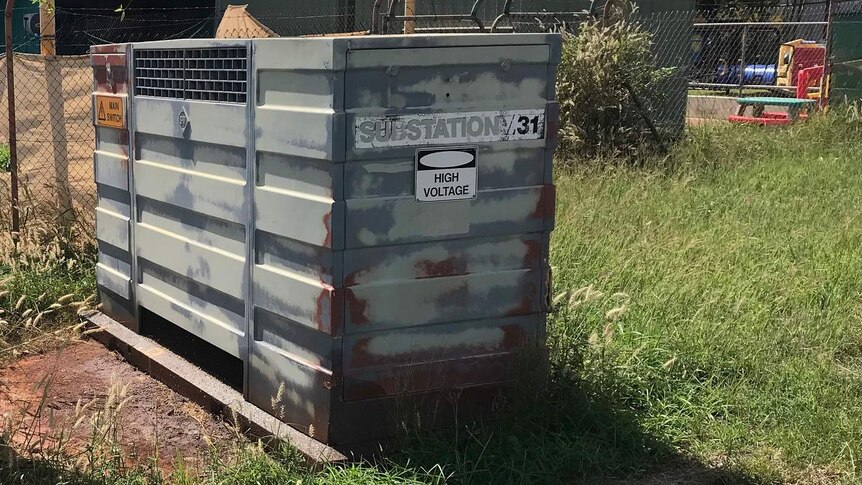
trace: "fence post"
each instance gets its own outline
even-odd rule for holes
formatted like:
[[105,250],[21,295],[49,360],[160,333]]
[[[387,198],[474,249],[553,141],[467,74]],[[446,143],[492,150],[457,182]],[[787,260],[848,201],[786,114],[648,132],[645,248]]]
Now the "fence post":
[[[404,0],[404,16],[416,16],[416,0]],[[415,34],[415,20],[405,20],[403,30],[404,34]]]
[[826,49],[823,72],[820,85],[820,95],[819,104],[821,108],[825,107],[828,102],[828,98],[830,91],[830,85],[832,80],[833,54],[834,43],[833,36],[834,8],[835,4],[833,0],[827,0],[826,7],[827,8],[826,15]]
[[48,109],[50,120],[50,150],[52,154],[54,171],[53,182],[58,208],[57,222],[60,227],[67,228],[75,219],[68,173],[68,156],[62,69],[60,61],[56,56],[55,31],[55,0],[40,0],[40,49],[44,66],[44,73],[46,85],[48,92]]
[[10,161],[9,165],[11,182],[11,219],[13,238],[20,232],[19,208],[17,147],[16,132],[14,82],[13,21],[13,12],[15,0],[7,0],[5,10],[5,41],[7,81],[9,145],[10,155]]
[[55,34],[55,0],[40,0],[39,4],[40,26],[40,51],[42,56],[51,56],[56,55]]
[[53,159],[53,187],[56,197],[55,201],[58,209],[55,219],[59,227],[69,228],[76,218],[72,198],[72,192],[69,179],[69,171],[68,140],[65,113],[66,107],[64,99],[62,68],[59,57],[48,55],[43,58],[44,67],[45,85],[48,91],[48,115],[50,122],[49,150]]

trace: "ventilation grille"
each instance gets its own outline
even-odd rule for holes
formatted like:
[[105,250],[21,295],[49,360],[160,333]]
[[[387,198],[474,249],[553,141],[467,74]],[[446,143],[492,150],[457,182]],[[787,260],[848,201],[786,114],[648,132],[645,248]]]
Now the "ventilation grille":
[[247,49],[243,47],[231,48],[159,49],[135,50],[135,94],[139,95],[166,98],[237,103],[247,103]]

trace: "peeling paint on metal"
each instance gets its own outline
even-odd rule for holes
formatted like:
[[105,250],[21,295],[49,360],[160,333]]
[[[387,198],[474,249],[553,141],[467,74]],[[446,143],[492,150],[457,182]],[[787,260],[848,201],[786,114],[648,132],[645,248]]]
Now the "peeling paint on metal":
[[[365,440],[391,433],[390,420],[377,417],[393,411],[402,394],[445,399],[454,408],[463,392],[485,406],[513,378],[519,353],[542,344],[549,283],[547,235],[553,226],[555,196],[549,165],[558,132],[552,75],[560,40],[557,35],[497,35],[238,40],[184,40],[147,43],[147,49],[179,49],[239,45],[249,46],[249,106],[132,95],[132,132],[97,128],[96,161],[100,195],[98,224],[100,288],[123,296],[113,308],[143,306],[245,361],[247,372],[247,399],[319,440]],[[477,144],[478,191],[476,200],[418,204],[414,196],[414,158],[417,145],[448,146],[466,141]],[[131,83],[108,76],[108,66],[132,56],[137,44],[93,47],[94,92],[126,91]],[[473,115],[481,119],[481,130],[470,126]],[[271,402],[283,384],[281,403]],[[176,122],[184,112],[188,126]],[[137,264],[141,278],[131,278]],[[122,177],[135,178],[126,188]]]

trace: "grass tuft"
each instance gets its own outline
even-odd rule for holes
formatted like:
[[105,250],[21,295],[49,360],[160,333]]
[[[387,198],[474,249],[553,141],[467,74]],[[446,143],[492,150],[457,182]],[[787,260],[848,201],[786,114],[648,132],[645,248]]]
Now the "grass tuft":
[[0,363],[30,351],[39,351],[74,337],[77,333],[65,331],[79,323],[77,313],[95,306],[95,250],[88,242],[90,238],[80,238],[77,234],[36,226],[14,237],[8,232],[0,233]]

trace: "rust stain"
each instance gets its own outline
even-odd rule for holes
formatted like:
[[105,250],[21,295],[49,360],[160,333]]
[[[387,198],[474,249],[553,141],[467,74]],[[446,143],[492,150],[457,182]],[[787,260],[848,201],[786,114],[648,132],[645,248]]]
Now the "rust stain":
[[331,210],[323,216],[323,222],[326,234],[323,242],[323,246],[329,248],[332,246],[332,241],[331,220],[332,214]]
[[351,322],[357,324],[364,324],[370,322],[366,314],[368,307],[368,303],[366,300],[357,298],[351,290],[347,289],[345,296],[347,310],[350,316]]
[[526,268],[530,268],[537,267],[542,260],[543,260],[542,249],[540,241],[534,240],[526,240],[523,242],[526,247],[523,260],[523,266]]
[[544,215],[549,218],[553,217],[555,213],[556,205],[556,188],[554,184],[550,184],[545,186],[543,193],[545,194],[545,210]]
[[373,338],[366,337],[356,341],[353,346],[350,361],[345,363],[345,368],[367,367],[384,363],[387,359],[377,354],[373,354],[369,353],[368,348],[370,343]]
[[554,142],[558,139],[559,125],[559,117],[556,111],[559,111],[555,109],[555,113],[550,114],[546,117],[547,121],[547,133],[546,137],[548,141]]
[[478,342],[472,344],[461,342],[450,342],[445,345],[428,348],[392,353],[373,353],[369,351],[376,337],[366,337],[358,339],[352,347],[349,361],[345,363],[345,367],[355,369],[391,365],[404,365],[412,363],[426,363],[443,359],[467,358],[476,355],[512,351],[522,347],[528,342],[528,333],[523,326],[516,324],[511,324],[500,327],[503,333],[499,340]]
[[511,375],[515,361],[515,353],[501,353],[481,356],[395,367],[372,371],[364,371],[345,375],[345,400],[368,399],[410,393],[432,392],[444,388],[448,389],[498,381],[504,376]]
[[332,335],[336,335],[340,334],[343,324],[343,300],[342,291],[324,283],[324,288],[317,297],[314,317],[314,321],[319,331]]
[[348,287],[350,286],[354,286],[358,283],[358,279],[366,270],[362,270],[349,273],[344,279],[344,286]]
[[550,184],[543,186],[535,207],[530,217],[539,219],[552,216],[554,214],[556,203],[556,194],[555,185]]
[[328,334],[329,328],[329,322],[327,322],[327,306],[331,307],[330,292],[324,289],[318,296],[316,300],[314,319],[317,329]]
[[95,79],[98,87],[97,91],[106,91],[106,89],[101,88],[107,88],[107,81],[108,83],[107,74],[107,70],[103,63],[102,65],[95,65],[93,69]]
[[533,300],[532,295],[535,291],[531,290],[526,292],[525,296],[522,299],[516,306],[507,311],[504,315],[507,316],[513,316],[526,315],[532,313],[533,309]]
[[95,82],[96,85],[95,92],[128,93],[128,76],[126,64],[126,55],[123,53],[108,53],[100,55],[95,54],[91,56]]
[[418,261],[415,265],[418,272],[417,279],[464,275],[468,274],[467,267],[467,262],[466,258],[453,256],[444,260],[438,261],[434,261],[427,259]]
[[125,46],[118,44],[105,44],[99,45],[91,46],[92,52],[104,54],[109,53],[121,53],[125,52]]
[[525,346],[529,339],[526,330],[520,325],[516,325],[506,325],[501,327],[504,333],[500,348],[503,350],[513,350]]
[[122,153],[126,158],[127,161],[129,156],[129,151],[130,137],[128,129],[121,129],[120,132],[120,149]]

